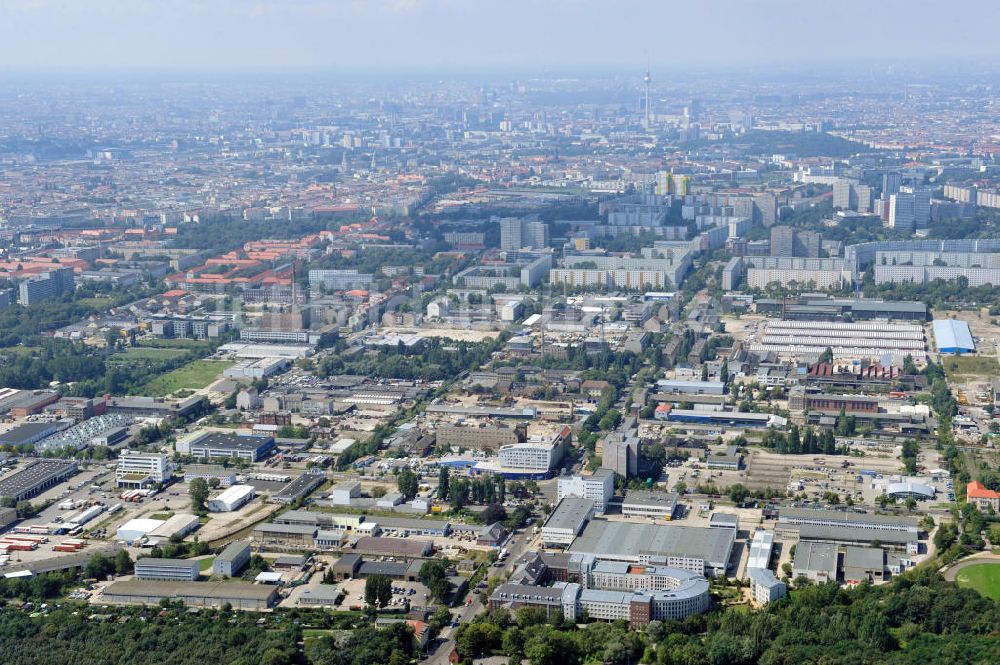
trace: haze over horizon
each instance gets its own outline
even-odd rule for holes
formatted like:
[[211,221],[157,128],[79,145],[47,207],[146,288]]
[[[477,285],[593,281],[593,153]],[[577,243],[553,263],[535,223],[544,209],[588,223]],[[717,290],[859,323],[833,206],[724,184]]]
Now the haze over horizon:
[[1000,55],[1000,47],[992,35],[997,6],[987,0],[963,0],[949,4],[946,11],[921,11],[914,3],[895,0],[874,3],[850,0],[816,10],[788,0],[679,2],[569,0],[486,2],[454,0],[255,0],[169,0],[159,3],[146,0],[98,0],[76,3],[63,0],[0,0],[0,70],[158,68],[163,69],[322,69],[347,72],[416,72],[502,69],[574,71],[642,68],[648,59],[654,69],[780,67],[785,68],[918,62],[989,61]]

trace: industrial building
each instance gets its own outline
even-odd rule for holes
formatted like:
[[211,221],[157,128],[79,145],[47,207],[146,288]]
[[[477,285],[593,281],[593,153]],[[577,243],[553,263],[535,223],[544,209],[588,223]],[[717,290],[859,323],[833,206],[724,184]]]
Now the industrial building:
[[780,508],[776,529],[778,533],[790,531],[794,533],[795,528],[801,525],[833,526],[838,527],[846,526],[867,529],[882,532],[901,531],[918,535],[918,519],[909,517],[898,517],[890,515],[882,515],[849,511],[841,511],[805,508]]
[[582,498],[567,497],[560,500],[542,527],[541,532],[541,538],[544,545],[549,546],[560,546],[564,547],[570,545],[580,533],[589,520],[593,517],[595,508],[593,500]]
[[724,576],[728,568],[736,534],[734,529],[653,524],[642,524],[594,519],[589,522],[580,536],[576,538],[569,548],[570,553],[593,554],[597,559],[623,561],[642,564],[664,565],[708,576]]
[[140,580],[187,581],[197,580],[200,574],[199,561],[188,559],[170,559],[147,557],[136,561],[134,565],[135,577]]
[[953,319],[933,320],[933,333],[937,349],[939,353],[952,355],[975,352],[976,348],[974,340],[967,322]]
[[672,520],[678,504],[678,494],[643,490],[627,490],[622,503],[622,515],[626,517]]
[[193,464],[184,466],[184,482],[189,483],[196,478],[201,478],[207,481],[217,480],[219,487],[226,488],[236,484],[236,480],[237,472],[235,468],[229,468],[219,465],[203,465]]
[[75,461],[54,459],[37,459],[28,462],[20,469],[0,480],[0,497],[16,501],[29,499],[69,478],[77,472],[78,468]]
[[263,523],[256,526],[252,534],[252,540],[260,547],[266,547],[290,549],[308,549],[314,546],[314,539],[318,527],[308,525]]
[[220,608],[226,605],[238,610],[259,611],[265,610],[275,605],[278,600],[278,587],[271,585],[261,585],[228,581],[224,582],[175,582],[130,580],[114,582],[103,590],[101,600],[110,604],[155,606],[162,600],[180,601],[190,607]]
[[208,500],[207,507],[210,512],[231,512],[236,510],[254,498],[256,490],[252,485],[233,485],[217,496]]
[[209,460],[232,458],[240,458],[252,463],[260,460],[276,448],[275,440],[270,436],[241,435],[209,431],[201,431],[189,437],[179,439],[175,445],[177,452]]
[[307,472],[294,479],[270,498],[270,502],[277,503],[291,504],[307,496],[325,481],[325,476],[320,473],[311,473]]
[[799,542],[796,546],[796,550],[793,562],[794,577],[803,576],[817,583],[823,583],[837,580],[839,554],[837,545],[824,543],[806,542]]
[[234,541],[227,546],[213,561],[212,570],[214,575],[221,575],[227,577],[233,577],[240,574],[242,570],[249,562],[251,555],[250,541]]
[[820,356],[828,347],[832,350],[835,358],[871,358],[880,359],[888,355],[901,359],[907,355],[920,362],[926,358],[925,336],[922,326],[912,324],[791,321],[768,321],[760,338],[749,344],[749,350],[757,352],[774,352],[783,357],[807,357]]
[[60,431],[66,425],[58,422],[31,422],[18,425],[0,435],[0,445],[16,448],[26,448]]

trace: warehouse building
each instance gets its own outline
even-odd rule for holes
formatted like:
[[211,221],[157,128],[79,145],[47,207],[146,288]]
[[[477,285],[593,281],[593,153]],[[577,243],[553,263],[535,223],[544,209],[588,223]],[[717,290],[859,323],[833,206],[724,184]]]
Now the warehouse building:
[[914,324],[865,322],[861,323],[793,321],[771,321],[767,322],[757,342],[750,344],[748,350],[756,352],[773,352],[784,357],[810,357],[819,356],[828,348],[832,349],[835,358],[870,358],[881,359],[887,355],[901,359],[910,354],[916,362],[926,359],[925,337],[923,327]]
[[270,502],[275,503],[291,504],[307,496],[324,482],[325,476],[320,473],[312,473],[306,472],[293,480],[270,498]]
[[589,522],[582,534],[570,545],[569,552],[579,554],[591,554],[601,560],[611,560],[645,564],[661,565],[711,577],[726,575],[735,540],[735,530],[719,528],[603,521],[594,519]]
[[541,529],[541,536],[544,546],[558,546],[565,547],[571,544],[594,514],[594,502],[589,499],[568,497],[561,499]]
[[20,469],[0,480],[0,497],[16,501],[29,499],[62,482],[76,473],[78,469],[76,461],[52,459],[36,459],[28,462]]
[[170,559],[147,557],[136,561],[134,567],[136,579],[143,580],[186,581],[196,581],[200,575],[199,561],[187,559]]
[[328,607],[332,608],[338,605],[337,601],[345,594],[341,589],[334,585],[324,584],[319,584],[314,586],[304,589],[297,601],[299,605],[311,607]]
[[797,545],[793,563],[794,577],[804,576],[814,582],[821,583],[832,581],[837,581],[838,563],[839,556],[837,546],[832,544],[800,541]]
[[132,605],[156,605],[162,600],[180,601],[190,607],[219,608],[228,605],[237,610],[260,611],[273,607],[278,602],[278,587],[270,585],[261,585],[228,581],[224,582],[175,582],[130,580],[114,582],[103,590],[101,600],[109,604]]
[[451,524],[446,520],[417,519],[375,516],[370,516],[365,518],[363,525],[375,524],[382,533],[392,532],[401,537],[419,536],[438,537],[446,537],[451,531]]
[[879,546],[893,551],[905,551],[911,554],[919,553],[918,535],[912,532],[879,530],[849,526],[831,526],[806,524],[799,526],[799,542],[807,541],[845,545]]
[[306,525],[265,523],[255,526],[252,535],[252,539],[258,547],[266,547],[284,549],[307,549],[314,546],[314,540],[317,530],[316,526]]
[[26,448],[60,431],[66,425],[62,423],[37,422],[29,422],[17,426],[0,435],[0,445],[18,448]]
[[433,542],[429,540],[417,540],[401,538],[383,537],[371,537],[365,536],[358,539],[354,546],[354,551],[362,555],[419,558],[431,556],[433,550]]
[[783,532],[795,534],[795,527],[806,524],[824,526],[847,526],[886,532],[893,531],[904,531],[916,535],[918,531],[918,522],[916,518],[853,512],[805,508],[781,508],[779,512],[778,524],[776,530],[779,534]]
[[147,534],[151,544],[161,544],[174,539],[184,537],[199,527],[200,523],[197,516],[189,513],[178,513],[173,515],[151,530]]
[[964,353],[973,353],[976,349],[968,322],[951,319],[933,320],[933,332],[935,343],[939,353],[952,355]]
[[236,484],[237,480],[237,473],[235,468],[229,468],[219,465],[185,465],[183,478],[185,483],[189,483],[196,478],[201,478],[209,482],[214,479],[218,481],[219,487],[226,488]]
[[758,529],[754,534],[747,564],[747,569],[769,569],[775,537],[774,532],[762,529]]
[[214,498],[208,500],[207,507],[210,512],[231,512],[237,510],[244,505],[253,499],[256,491],[254,487],[250,485],[233,485]]
[[627,490],[622,503],[622,515],[626,517],[672,520],[678,504],[678,494],[643,490]]
[[848,546],[844,548],[844,582],[848,584],[873,583],[883,581],[885,574],[885,550],[878,548]]
[[243,569],[249,562],[251,555],[251,547],[249,541],[233,541],[214,559],[212,569],[214,575],[221,575],[227,577],[233,577],[240,574]]

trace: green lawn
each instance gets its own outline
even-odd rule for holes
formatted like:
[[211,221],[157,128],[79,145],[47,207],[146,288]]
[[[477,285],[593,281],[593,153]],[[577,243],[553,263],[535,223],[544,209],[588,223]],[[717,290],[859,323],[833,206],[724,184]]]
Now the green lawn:
[[984,563],[965,567],[957,572],[956,581],[960,586],[973,589],[985,596],[1000,602],[1000,563]]
[[117,362],[160,362],[172,360],[184,355],[188,352],[182,349],[170,348],[140,347],[131,347],[124,351],[117,353],[112,356],[111,360]]
[[229,361],[205,360],[196,360],[173,371],[153,379],[143,387],[142,392],[147,395],[154,396],[165,396],[180,390],[195,390],[206,387],[218,378],[224,370],[232,366],[235,362]]
[[948,376],[993,376],[1000,373],[1000,366],[995,356],[979,356],[968,355],[964,356],[948,357],[943,359],[943,366]]
[[211,570],[215,557],[207,557],[207,558],[199,560],[199,569],[201,573],[204,573]]
[[154,348],[194,349],[211,347],[212,342],[205,340],[187,339],[181,338],[177,339],[163,338],[143,338],[136,343],[139,347]]

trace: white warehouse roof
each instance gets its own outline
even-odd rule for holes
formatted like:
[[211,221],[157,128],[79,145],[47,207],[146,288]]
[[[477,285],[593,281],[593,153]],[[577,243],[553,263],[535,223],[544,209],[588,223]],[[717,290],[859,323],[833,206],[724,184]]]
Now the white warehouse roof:
[[975,346],[969,326],[967,322],[953,319],[933,320],[933,327],[935,342],[939,352],[953,352],[957,351],[968,352],[975,352]]

